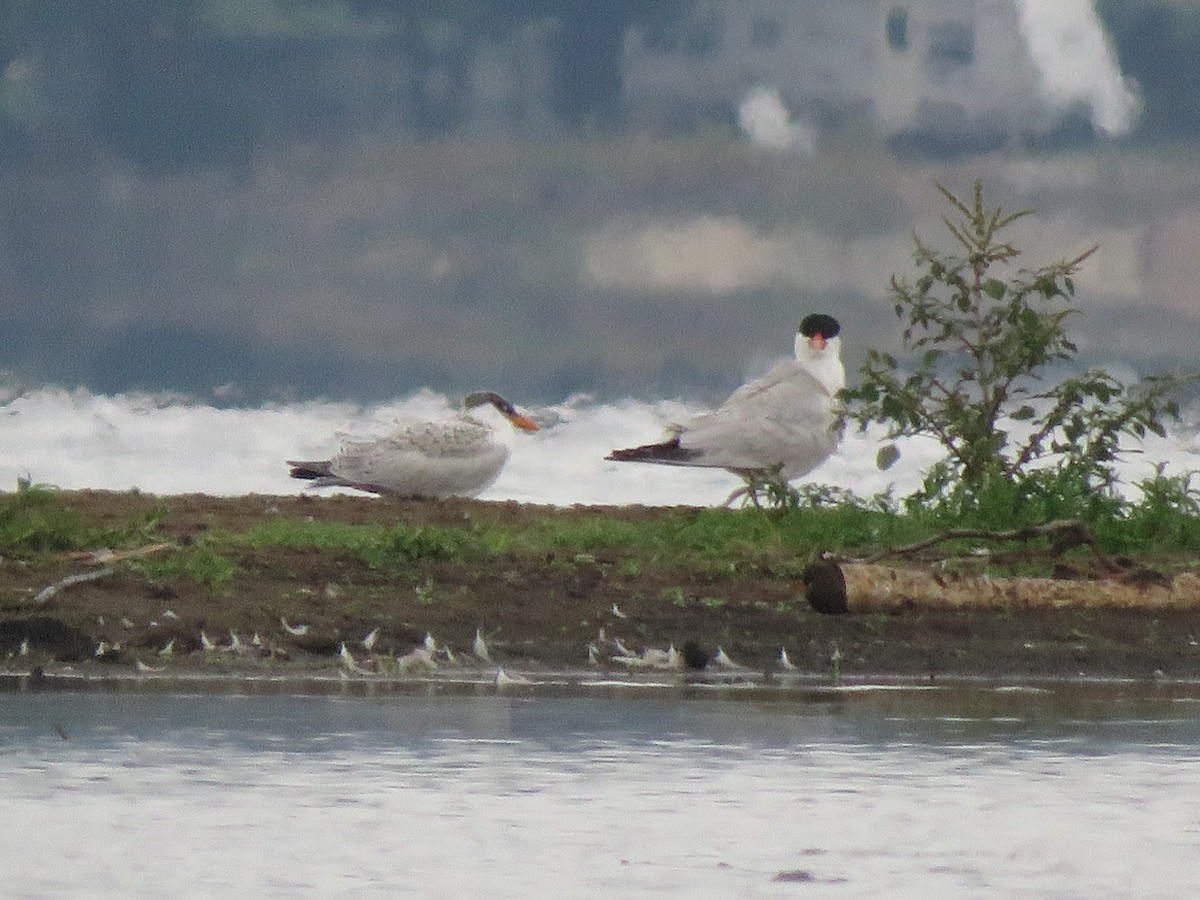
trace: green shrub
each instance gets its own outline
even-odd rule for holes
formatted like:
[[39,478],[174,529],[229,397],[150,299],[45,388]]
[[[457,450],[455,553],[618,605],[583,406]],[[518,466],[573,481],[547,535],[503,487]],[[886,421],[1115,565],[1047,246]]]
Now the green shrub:
[[1164,422],[1179,416],[1174,392],[1193,376],[1154,376],[1130,388],[1099,368],[1050,383],[1052,367],[1072,360],[1078,350],[1068,337],[1064,321],[1074,312],[1074,275],[1093,250],[1067,262],[1009,272],[1004,270],[1021,252],[998,236],[1007,226],[1031,212],[1008,214],[985,207],[981,182],[976,182],[971,206],[937,185],[958,218],[943,220],[960,248],[957,254],[941,255],[916,238],[915,258],[920,274],[912,280],[893,277],[891,287],[895,315],[902,320],[906,363],[889,354],[871,350],[862,369],[862,382],[841,392],[843,418],[861,426],[882,422],[889,436],[930,435],[945,448],[946,458],[928,470],[921,489],[912,499],[916,506],[935,506],[952,515],[1006,512],[1032,518],[1034,506],[1056,507],[1091,516],[1112,511],[1104,503],[1090,504],[1086,494],[1113,495],[1115,461],[1122,452],[1121,438],[1164,433]]
[[11,494],[0,495],[0,554],[25,558],[39,553],[71,551],[88,545],[92,534],[76,513],[63,502],[56,491],[35,486],[29,486]]

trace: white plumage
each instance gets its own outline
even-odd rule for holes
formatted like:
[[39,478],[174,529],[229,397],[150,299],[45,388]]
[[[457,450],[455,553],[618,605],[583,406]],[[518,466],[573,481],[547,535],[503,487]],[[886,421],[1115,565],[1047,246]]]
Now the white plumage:
[[839,323],[827,314],[806,316],[795,339],[795,359],[780,362],[763,376],[740,387],[716,410],[670,428],[673,436],[660,443],[613,451],[607,459],[683,466],[724,468],[741,475],[778,471],[787,481],[808,473],[832,454],[840,440],[833,411],[835,395],[845,384],[845,373],[840,357]]
[[509,402],[493,392],[478,392],[467,396],[463,411],[448,420],[439,422],[415,421],[404,423],[394,432],[382,438],[346,442],[332,459],[319,461],[289,461],[292,477],[312,481],[314,487],[344,486],[374,493],[414,497],[475,496],[495,481],[509,457],[514,427],[529,431],[539,430],[533,421],[517,412]]

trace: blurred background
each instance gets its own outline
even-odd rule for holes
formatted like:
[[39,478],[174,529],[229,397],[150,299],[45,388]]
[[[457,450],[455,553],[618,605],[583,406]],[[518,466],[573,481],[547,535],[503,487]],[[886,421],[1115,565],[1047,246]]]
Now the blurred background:
[[715,399],[783,353],[803,312],[828,310],[844,321],[847,367],[856,368],[867,347],[894,348],[899,330],[887,296],[890,275],[911,272],[912,232],[948,250],[935,179],[964,196],[981,177],[990,200],[1009,210],[1036,208],[1009,236],[1025,252],[1017,264],[1035,267],[1101,245],[1082,271],[1074,332],[1085,360],[1134,374],[1192,364],[1200,321],[1200,3],[1128,0],[612,0],[409,0],[4,0],[0,13],[0,366],[16,383],[80,385],[97,392],[178,391],[220,406],[324,398],[371,402],[428,387],[454,396],[483,386],[532,404],[571,396]]

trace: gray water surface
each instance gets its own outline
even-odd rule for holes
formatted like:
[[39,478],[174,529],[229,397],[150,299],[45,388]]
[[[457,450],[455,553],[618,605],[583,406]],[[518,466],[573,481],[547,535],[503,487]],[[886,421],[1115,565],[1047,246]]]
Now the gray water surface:
[[550,696],[477,690],[360,695],[158,691],[0,693],[0,772],[6,814],[0,818],[0,895],[7,897],[86,896],[244,896],[749,897],[1185,896],[1195,888],[1200,857],[1200,689],[1135,684],[1006,688],[970,685],[785,691],[607,690]]

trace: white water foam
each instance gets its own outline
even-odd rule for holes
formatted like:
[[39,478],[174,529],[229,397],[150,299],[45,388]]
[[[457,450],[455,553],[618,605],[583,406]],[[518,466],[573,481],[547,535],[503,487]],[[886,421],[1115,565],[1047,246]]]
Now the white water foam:
[[[361,437],[386,433],[398,418],[412,416],[435,418],[450,414],[451,401],[429,389],[376,405],[316,401],[245,408],[218,408],[175,395],[122,394],[110,395],[46,386],[22,393],[0,406],[0,489],[12,490],[20,478],[68,489],[136,490],[161,495],[198,492],[221,496],[300,493],[305,484],[289,478],[286,459],[328,457],[345,434]],[[602,404],[577,396],[559,404],[527,410],[544,426],[536,435],[518,434],[510,463],[482,498],[564,506],[576,504],[717,505],[741,482],[725,471],[611,462],[603,458],[611,450],[661,439],[665,426],[700,410],[681,402],[628,399]],[[881,434],[849,431],[839,451],[805,480],[852,490],[864,498],[893,486],[898,497],[917,488],[924,470],[941,456],[937,444],[927,439],[902,440],[900,462],[884,473],[874,465]],[[1175,474],[1196,468],[1200,443],[1191,435],[1147,440],[1141,452],[1124,461],[1119,471],[1130,484],[1152,472],[1153,464],[1164,461]]]

